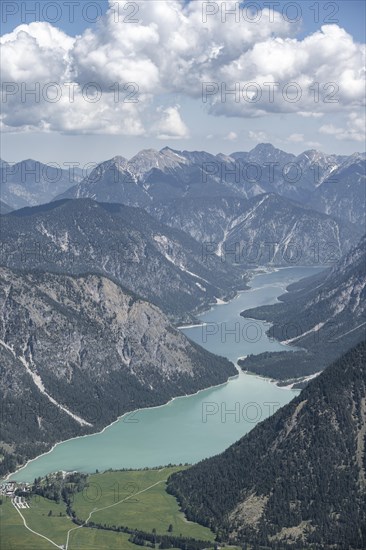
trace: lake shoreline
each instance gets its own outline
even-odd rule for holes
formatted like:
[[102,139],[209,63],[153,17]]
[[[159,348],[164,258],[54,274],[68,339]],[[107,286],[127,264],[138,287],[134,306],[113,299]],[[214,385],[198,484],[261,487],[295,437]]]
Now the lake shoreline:
[[9,473],[5,478],[0,479],[0,484],[9,481],[9,478],[24,470],[28,465],[49,454],[59,445],[74,440],[86,438],[104,433],[108,429],[115,424],[123,420],[123,418],[141,411],[157,409],[168,406],[176,400],[199,395],[200,393],[222,387],[243,374],[240,368],[237,364],[233,364],[237,370],[237,374],[228,377],[228,379],[224,382],[198,390],[194,393],[175,396],[170,399],[166,402],[161,404],[148,407],[141,407],[124,413],[112,422],[104,427],[103,429],[87,434],[76,436],[58,441],[52,445],[52,447],[47,451],[29,460],[23,465],[13,472]]
[[[326,266],[315,266],[307,265],[301,266],[296,265],[292,266],[260,267],[249,270],[247,275],[246,284],[246,288],[241,289],[237,289],[234,296],[226,301],[215,296],[216,302],[204,306],[195,313],[198,317],[207,313],[213,310],[215,306],[228,304],[235,299],[241,294],[245,292],[250,292],[256,289],[249,286],[254,277],[258,275],[275,273],[285,269],[292,269],[305,268],[322,267],[326,268]],[[178,325],[174,324],[175,328],[179,330],[199,327],[205,324],[197,319],[184,323]],[[288,283],[287,286],[288,286],[293,283]],[[284,291],[287,292],[285,287]]]
[[[112,422],[102,428],[101,430],[57,441],[46,451],[35,457],[30,459],[25,463],[14,471],[7,474],[3,481],[7,481],[11,478],[15,479],[19,474],[31,464],[43,457],[53,452],[59,445],[75,440],[80,440],[85,438],[102,434],[108,429],[114,425],[124,420],[124,418],[142,411],[157,409],[168,406],[177,400],[196,396],[203,392],[208,392],[218,388],[224,387],[234,380],[242,376],[246,376],[257,379],[272,385],[281,390],[289,391],[294,393],[294,397],[300,391],[286,386],[279,386],[274,379],[261,376],[256,373],[244,372],[237,363],[238,360],[244,358],[239,356],[235,360],[229,359],[234,365],[237,371],[237,374],[230,376],[224,382],[200,389],[191,394],[176,395],[164,403],[148,407],[141,407],[125,412],[119,416]],[[250,281],[257,275],[271,273],[281,271],[288,268],[280,268],[258,269],[251,271],[250,276]],[[255,290],[250,287],[246,289],[238,291],[233,298],[224,304],[219,303],[213,304],[206,312],[212,310],[215,305],[226,305],[242,294]],[[183,325],[181,328],[204,326],[205,322],[193,325]],[[264,321],[265,324],[271,325],[272,324]],[[290,266],[294,268],[299,266]],[[286,283],[287,286],[292,283]]]

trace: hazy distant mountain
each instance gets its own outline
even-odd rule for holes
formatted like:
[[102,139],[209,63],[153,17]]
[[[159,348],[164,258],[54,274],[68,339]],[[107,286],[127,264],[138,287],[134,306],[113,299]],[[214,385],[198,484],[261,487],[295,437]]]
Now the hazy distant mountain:
[[[235,167],[234,159],[223,162],[221,157],[215,156],[205,152],[180,152],[165,148],[160,151],[151,149],[141,151],[129,161],[120,162],[119,157],[107,161],[95,169],[89,177],[60,195],[55,199],[88,197],[104,202],[117,202],[134,206],[140,206],[144,207],[152,202],[183,197],[198,197],[226,195],[233,196],[247,196],[245,189],[237,189],[233,182],[239,178],[239,166]],[[234,170],[234,174],[226,172],[226,168]],[[249,196],[255,195],[255,187]]]
[[366,235],[361,241],[339,260],[331,270],[288,286],[288,293],[279,298],[281,302],[272,306],[266,306],[245,311],[243,315],[254,318],[265,319],[274,323],[269,333],[276,338],[289,343],[302,350],[293,353],[281,352],[256,355],[239,362],[243,369],[285,380],[313,374],[323,369],[333,360],[338,357],[346,350],[366,337]]
[[223,382],[237,370],[225,359],[212,355],[193,343],[170,325],[166,316],[156,307],[131,295],[109,279],[95,275],[79,277],[45,273],[14,272],[6,268],[0,268],[0,306],[2,313],[0,319],[0,392],[2,407],[1,454],[6,456],[0,465],[0,473],[3,474],[25,460],[47,450],[56,441],[80,434],[99,430],[125,412],[167,402],[171,397],[194,392],[205,387]]
[[235,224],[235,221],[247,207],[248,202],[246,199],[233,197],[208,197],[206,198],[181,198],[169,201],[165,201],[153,206],[150,210],[151,214],[157,218],[163,223],[175,228],[179,229],[187,233],[200,242],[213,242],[218,250],[220,244],[224,241],[230,227]]
[[46,271],[79,274],[92,272],[109,276],[126,288],[156,304],[173,317],[179,319],[205,305],[216,302],[215,297],[227,296],[236,289],[245,287],[243,266],[234,267],[224,262],[209,249],[208,251],[200,244],[185,233],[162,224],[153,218],[145,210],[114,204],[101,204],[89,199],[80,199],[72,201],[65,200],[37,207],[19,210],[1,218],[2,245],[0,257],[0,264],[19,269],[39,269]]
[[205,460],[185,471],[172,475],[167,489],[176,496],[189,520],[198,521],[217,532],[220,540],[229,541],[237,545],[258,544],[271,548],[336,548],[359,549],[366,547],[366,357],[366,345],[364,341],[329,367],[291,402],[268,419],[256,426],[251,432],[218,456]]
[[251,151],[247,152],[235,152],[229,155],[230,157],[241,160],[245,162],[252,163],[256,163],[263,166],[267,164],[277,164],[282,167],[296,159],[295,155],[285,152],[275,147],[269,143],[262,143],[255,146]]
[[6,214],[12,211],[12,208],[7,204],[1,200],[0,201],[0,214]]
[[145,207],[150,203],[151,199],[144,189],[137,184],[137,177],[127,168],[127,160],[122,157],[114,157],[114,158],[104,162],[99,165],[91,172],[89,176],[66,191],[57,196],[56,200],[67,198],[90,198],[102,202],[118,203],[133,206]]
[[[0,170],[2,175],[1,192],[2,199],[14,209],[66,198],[90,198],[98,201],[124,204],[143,208],[161,215],[161,205],[173,201],[193,199],[199,203],[216,199],[249,199],[266,193],[273,194],[298,202],[303,207],[321,212],[357,225],[358,234],[362,233],[365,220],[365,155],[359,153],[350,156],[328,155],[315,150],[308,150],[297,156],[285,152],[267,143],[256,145],[250,152],[236,152],[229,155],[214,155],[204,151],[179,151],[166,147],[159,151],[152,149],[142,150],[129,160],[120,155],[99,164],[88,176],[81,180],[80,170],[76,169],[74,176],[76,181],[71,181],[71,173],[32,161],[24,161],[11,167],[6,162]],[[215,228],[213,223],[208,222],[216,234],[222,232],[221,224]],[[347,243],[340,243],[343,251]]]
[[62,169],[56,165],[49,165],[30,159],[11,165],[3,161],[0,167],[0,192],[2,200],[9,204],[12,208],[17,209],[27,206],[31,206],[49,202],[56,195],[61,193],[72,185],[75,181],[79,181],[81,176],[80,170],[66,170]]
[[[265,193],[273,193],[299,202],[303,205],[346,220],[353,223],[360,223],[364,221],[365,197],[365,156],[357,154],[349,156],[329,155],[313,150],[309,150],[297,156],[287,153],[268,144],[259,144],[248,152],[236,152],[229,155],[213,155],[204,151],[177,151],[166,147],[160,151],[150,149],[141,151],[128,161],[122,157],[116,157],[98,166],[89,177],[64,192],[55,198],[71,198],[88,197],[104,202],[117,202],[151,209],[161,202],[175,199],[225,197],[248,198]],[[348,186],[352,186],[352,192],[347,191]]]
[[[263,194],[248,200],[235,198],[179,199],[163,203],[151,209],[151,213],[168,225],[184,231],[200,242],[210,242],[215,243],[218,251],[224,260],[239,262],[243,265],[286,265],[323,264],[332,263],[351,247],[362,233],[350,224],[330,217],[313,210],[302,208],[299,204],[274,194]],[[233,257],[232,250],[237,250],[238,260]]]

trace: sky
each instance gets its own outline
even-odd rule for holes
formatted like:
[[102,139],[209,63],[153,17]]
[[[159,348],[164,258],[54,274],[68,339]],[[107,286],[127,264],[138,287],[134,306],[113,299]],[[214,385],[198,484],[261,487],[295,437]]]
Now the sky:
[[167,145],[175,149],[205,150],[215,153],[249,150],[261,142],[270,142],[281,149],[295,153],[314,148],[328,153],[347,154],[365,150],[364,98],[365,94],[365,2],[345,0],[339,2],[302,0],[297,2],[274,1],[228,1],[138,0],[131,2],[124,0],[3,0],[1,7],[1,73],[2,87],[1,120],[1,157],[12,163],[29,157],[46,162],[98,162],[117,155],[130,157],[143,148],[161,149]]

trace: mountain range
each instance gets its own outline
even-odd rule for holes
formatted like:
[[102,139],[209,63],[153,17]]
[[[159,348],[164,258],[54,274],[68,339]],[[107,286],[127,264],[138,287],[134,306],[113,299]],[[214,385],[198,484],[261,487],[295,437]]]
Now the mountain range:
[[65,199],[45,205],[17,210],[0,218],[2,241],[0,264],[8,267],[27,270],[31,269],[72,274],[97,273],[110,277],[125,288],[156,304],[176,320],[191,319],[193,312],[225,296],[233,295],[234,289],[245,288],[245,272],[240,268],[221,261],[215,254],[204,255],[202,245],[185,233],[162,224],[142,209],[115,204],[98,203],[90,199],[69,200]]
[[99,164],[84,179],[78,167],[72,175],[75,181],[69,186],[71,173],[33,161],[24,161],[13,166],[2,161],[1,198],[6,203],[1,206],[1,213],[24,206],[68,199],[91,199],[99,202],[120,204],[141,208],[166,225],[183,231],[199,242],[203,250],[215,251],[223,262],[239,263],[243,269],[259,265],[330,264],[341,257],[363,234],[365,221],[365,154],[356,153],[350,156],[328,155],[311,149],[297,156],[277,149],[270,144],[259,144],[250,151],[215,155],[202,151],[177,151],[167,147],[159,151],[151,149],[141,151],[129,160],[119,155]]
[[5,474],[63,439],[98,431],[127,411],[166,403],[169,399],[221,383],[237,372],[231,362],[205,351],[173,327],[179,323],[195,321],[198,313],[223,299],[228,299],[247,287],[253,268],[316,264],[326,267],[321,273],[289,286],[276,304],[243,312],[243,316],[270,321],[269,335],[294,347],[292,352],[265,353],[240,360],[238,365],[246,371],[276,379],[282,385],[305,389],[297,398],[225,452],[171,478],[168,489],[177,496],[187,517],[214,528],[219,540],[245,545],[335,547],[337,539],[346,548],[361,548],[365,539],[365,369],[365,346],[360,345],[339,360],[340,356],[365,338],[366,256],[364,155],[340,156],[307,151],[297,157],[263,143],[248,151],[227,155],[166,149],[142,151],[129,160],[119,155],[98,165],[85,179],[76,171],[74,181],[58,169],[27,160],[15,167],[1,161],[0,258],[0,393],[4,410],[0,438],[0,474]]
[[57,198],[72,198],[87,197],[106,202],[116,202],[145,207],[153,207],[158,203],[176,199],[187,198],[235,197],[248,198],[265,193],[273,193],[299,202],[304,206],[342,218],[351,223],[360,224],[364,223],[365,217],[363,206],[365,202],[365,154],[356,153],[350,156],[328,155],[311,149],[297,156],[277,149],[270,144],[260,144],[248,152],[236,152],[230,155],[215,155],[202,151],[177,151],[166,147],[160,151],[150,149],[141,151],[130,160],[120,157],[115,157],[99,165],[87,178],[73,186]]
[[[302,206],[320,211],[358,225],[365,223],[365,153],[356,153],[350,156],[330,155],[314,150],[308,150],[297,156],[280,150],[267,143],[256,145],[250,152],[235,152],[229,155],[220,154],[214,155],[204,151],[179,151],[166,147],[159,151],[151,149],[141,151],[129,160],[121,156],[114,157],[101,163],[83,179],[81,169],[77,168],[73,172],[54,168],[38,163],[38,171],[34,161],[27,160],[10,167],[2,161],[1,198],[13,208],[35,205],[62,198],[92,198],[100,202],[112,202],[147,208],[163,202],[184,198],[236,197],[248,198],[265,193],[272,193],[300,202]],[[39,176],[35,176],[32,172],[37,172]]]

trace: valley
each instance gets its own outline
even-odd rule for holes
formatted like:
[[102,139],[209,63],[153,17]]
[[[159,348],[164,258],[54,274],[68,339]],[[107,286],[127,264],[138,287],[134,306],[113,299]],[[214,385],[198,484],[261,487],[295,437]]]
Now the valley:
[[[196,394],[177,398],[165,405],[153,408],[145,408],[126,414],[100,433],[70,440],[56,445],[51,452],[29,462],[26,467],[11,475],[10,479],[30,482],[35,478],[59,470],[91,472],[111,468],[155,467],[165,464],[193,463],[220,452],[269,415],[292,399],[297,392],[282,389],[266,380],[234,370],[228,372],[232,377],[229,381],[219,386],[200,391]],[[267,324],[240,317],[244,304],[273,303],[289,284],[307,275],[318,273],[322,269],[305,267],[301,268],[283,268],[267,273],[256,274],[250,283],[251,290],[242,292],[228,304],[216,305],[200,316],[201,326],[179,329],[192,341],[205,348],[212,357],[224,356],[226,360],[235,363],[240,356],[267,351],[284,351],[292,353],[291,349],[266,336]]]
[[313,2],[264,1],[130,0],[63,1],[7,0],[1,2],[0,61],[1,92],[0,225],[0,550],[362,550],[366,550],[366,34],[366,3],[356,0]]
[[[312,477],[300,478],[301,458],[287,442],[304,425],[297,445],[305,454],[328,434],[335,449],[329,470],[339,469],[339,441],[329,428],[328,413],[346,434],[348,427],[357,439],[356,451],[347,438],[348,470],[356,453],[359,480],[364,480],[363,372],[359,371],[359,343],[365,335],[365,243],[359,206],[364,199],[363,155],[329,156],[307,151],[297,157],[263,143],[247,153],[238,152],[228,156],[168,149],[142,151],[130,160],[118,156],[99,165],[86,178],[53,197],[44,180],[40,187],[29,181],[29,196],[21,191],[22,181],[10,181],[1,207],[0,294],[0,384],[3,419],[0,436],[0,474],[17,493],[5,495],[0,509],[1,527],[8,547],[21,550],[28,541],[37,548],[119,548],[130,550],[139,546],[193,550],[223,546],[250,548],[319,548],[333,536],[319,515],[319,505],[310,508]],[[352,401],[352,419],[327,408],[328,388],[322,384],[344,353],[351,349],[345,361],[357,370],[345,370],[360,381],[359,395],[347,374],[343,386],[354,388],[338,398]],[[341,525],[345,516],[362,522],[363,493],[353,484],[337,492],[346,514],[334,532],[354,549],[363,536],[361,526],[355,536]],[[253,182],[236,178],[254,165],[263,167],[274,164],[271,178]],[[316,436],[307,431],[309,413],[304,393],[325,418],[324,425],[315,423]],[[353,189],[339,211],[334,207],[344,188],[330,183],[333,173]],[[296,457],[296,469],[290,462],[285,482],[275,470],[291,453]],[[287,167],[298,162],[304,177],[294,187]],[[333,515],[334,500],[326,493],[326,514]],[[295,496],[297,482],[303,487],[304,499]],[[331,481],[343,486],[344,480],[335,473]],[[129,493],[114,501],[121,487]],[[352,511],[347,504],[349,497],[356,503]],[[239,465],[232,454],[238,447]],[[216,481],[221,495],[216,503]],[[203,474],[209,497],[202,488]],[[26,170],[34,161],[24,161]]]
[[364,237],[347,252],[332,268],[311,277],[290,285],[287,293],[279,297],[278,303],[268,306],[256,306],[241,313],[244,317],[248,316],[257,319],[265,319],[273,324],[268,333],[272,338],[301,349],[295,352],[296,368],[284,353],[274,354],[270,352],[248,357],[238,362],[242,369],[281,380],[283,385],[287,385],[290,377],[295,387],[304,387],[297,379],[302,376],[312,376],[320,371],[341,355],[343,350],[351,348],[364,338],[366,331],[366,283],[365,279],[366,261],[366,241]]

